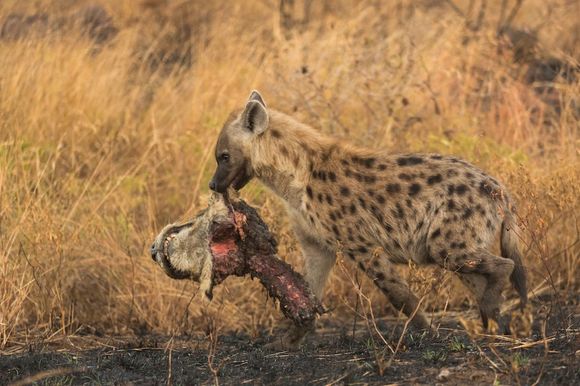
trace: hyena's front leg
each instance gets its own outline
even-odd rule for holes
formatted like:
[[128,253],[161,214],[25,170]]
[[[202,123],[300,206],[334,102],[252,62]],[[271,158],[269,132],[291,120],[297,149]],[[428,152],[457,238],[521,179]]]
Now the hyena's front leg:
[[315,240],[304,235],[298,237],[301,247],[304,259],[304,276],[315,296],[321,301],[323,296],[324,289],[330,273],[336,261],[336,253],[320,244]]
[[420,309],[419,300],[400,276],[395,269],[392,262],[382,254],[365,254],[357,256],[351,253],[350,256],[359,262],[359,266],[370,278],[374,283],[388,298],[391,303],[397,310],[401,311],[409,318],[413,317],[411,324],[415,329],[422,330],[430,330],[430,324],[424,314]]

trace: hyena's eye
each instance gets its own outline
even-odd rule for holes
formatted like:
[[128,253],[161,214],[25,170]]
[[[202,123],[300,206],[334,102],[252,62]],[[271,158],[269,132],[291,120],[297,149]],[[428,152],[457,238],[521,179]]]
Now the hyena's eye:
[[219,158],[220,158],[221,161],[228,162],[230,158],[230,155],[227,153],[222,153]]

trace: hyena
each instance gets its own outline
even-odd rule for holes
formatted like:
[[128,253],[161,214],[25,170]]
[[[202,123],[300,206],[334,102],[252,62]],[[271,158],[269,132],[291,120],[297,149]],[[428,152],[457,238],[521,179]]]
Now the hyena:
[[[487,329],[489,319],[495,319],[502,333],[509,333],[508,320],[500,317],[501,293],[509,278],[519,294],[522,308],[527,301],[526,278],[517,241],[517,228],[512,201],[504,187],[495,179],[471,164],[456,157],[436,154],[395,154],[356,147],[324,135],[284,114],[267,107],[259,92],[253,91],[244,109],[232,112],[221,131],[215,149],[217,169],[210,183],[211,190],[223,193],[231,185],[238,191],[253,178],[260,180],[284,201],[305,259],[305,277],[315,295],[321,300],[324,287],[339,250],[365,272],[387,297],[393,306],[413,319],[411,324],[420,329],[429,329],[430,325],[423,313],[418,310],[418,300],[392,266],[398,263],[434,264],[456,273],[478,300],[483,324]],[[491,252],[496,233],[500,233],[501,257]],[[299,343],[303,334],[294,334],[290,345]]]

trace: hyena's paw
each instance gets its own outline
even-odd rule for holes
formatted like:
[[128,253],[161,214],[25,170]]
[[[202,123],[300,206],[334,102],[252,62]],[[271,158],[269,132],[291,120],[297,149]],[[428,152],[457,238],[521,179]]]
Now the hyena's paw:
[[[502,335],[511,335],[510,320],[511,319],[509,315],[502,315],[500,312],[499,307],[489,309],[482,306],[480,309],[480,314],[482,322],[483,327],[488,333],[492,333]],[[493,324],[489,322],[492,320]]]
[[306,326],[293,326],[288,329],[287,332],[279,336],[275,336],[273,341],[265,345],[264,349],[271,351],[294,351],[299,349],[304,342],[307,336],[313,333],[315,329],[315,324],[313,323]]

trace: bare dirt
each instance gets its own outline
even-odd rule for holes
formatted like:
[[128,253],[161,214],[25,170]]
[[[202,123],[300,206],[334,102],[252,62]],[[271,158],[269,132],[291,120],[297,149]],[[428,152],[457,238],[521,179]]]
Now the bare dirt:
[[548,318],[535,320],[532,338],[518,340],[489,336],[471,337],[458,326],[441,327],[437,337],[412,332],[405,334],[395,355],[391,350],[396,348],[402,327],[392,319],[379,319],[378,327],[388,343],[389,347],[359,319],[355,330],[350,326],[326,323],[301,351],[277,352],[264,349],[264,344],[276,338],[265,334],[252,338],[246,335],[234,333],[201,337],[173,337],[150,335],[123,337],[70,336],[55,343],[38,343],[14,349],[12,354],[0,356],[0,384],[67,384],[133,384],[146,385],[173,384],[177,385],[206,384],[239,385],[243,384],[262,385],[281,384],[285,385],[408,384],[535,384],[545,385],[560,384],[571,385],[580,383],[580,314],[576,298],[551,310]]

